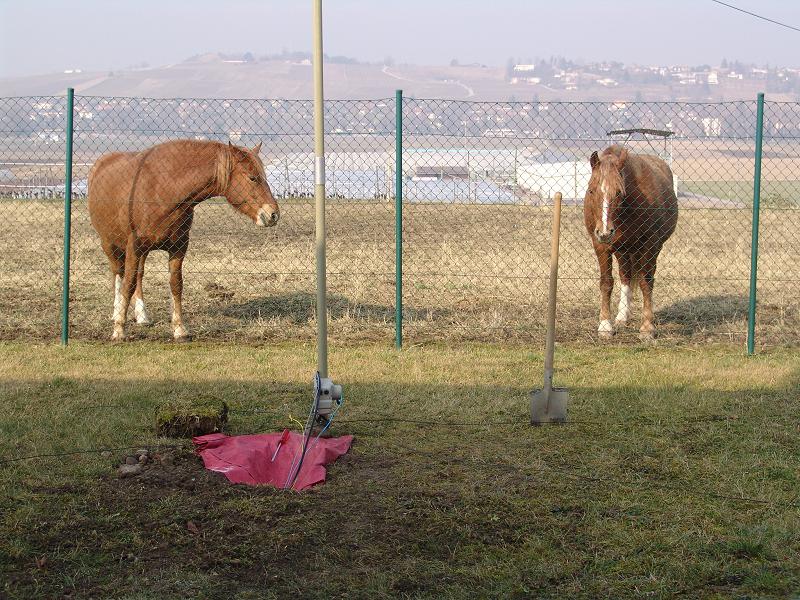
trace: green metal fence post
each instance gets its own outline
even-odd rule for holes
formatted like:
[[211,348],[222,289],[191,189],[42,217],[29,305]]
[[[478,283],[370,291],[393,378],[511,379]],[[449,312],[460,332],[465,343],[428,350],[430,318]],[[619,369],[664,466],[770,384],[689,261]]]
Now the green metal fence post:
[[754,184],[752,218],[751,249],[750,282],[747,339],[747,352],[750,356],[754,353],[755,337],[756,302],[757,284],[758,246],[761,185],[761,170],[763,135],[764,93],[759,93],[757,99],[757,108],[755,146]]
[[66,120],[66,141],[65,176],[64,223],[63,263],[61,326],[61,346],[67,346],[69,337],[69,302],[70,278],[71,230],[72,169],[73,137],[74,89],[68,88],[67,93]]
[[395,311],[395,327],[396,331],[395,344],[399,350],[402,346],[402,323],[403,319],[402,294],[402,236],[403,232],[402,221],[403,168],[402,155],[402,127],[403,97],[402,90],[396,90],[396,139],[395,192],[395,281],[396,286]]

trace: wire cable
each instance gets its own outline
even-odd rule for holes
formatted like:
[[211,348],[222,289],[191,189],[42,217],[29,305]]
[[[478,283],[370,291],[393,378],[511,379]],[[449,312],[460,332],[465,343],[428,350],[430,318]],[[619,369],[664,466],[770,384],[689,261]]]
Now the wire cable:
[[754,17],[789,29],[800,32],[800,28],[775,20],[749,11],[735,6],[719,0],[710,0],[713,2],[718,4]]
[[[342,405],[344,400],[343,397],[338,401],[336,408],[328,415],[326,424],[319,433],[310,447],[305,444],[301,458],[290,484],[283,489],[291,489],[298,477],[302,467],[305,456],[317,445],[319,440],[322,435],[330,426],[337,412]],[[315,422],[317,417],[316,412],[316,408],[318,408],[318,400],[315,404]],[[309,427],[309,440],[310,438],[311,430]]]
[[14,457],[6,459],[0,460],[0,465],[29,460],[45,458],[54,458],[85,454],[89,454],[125,450],[136,448],[184,448],[186,445],[154,444],[138,444],[121,447],[113,447],[86,449],[81,449],[57,453],[51,453]]

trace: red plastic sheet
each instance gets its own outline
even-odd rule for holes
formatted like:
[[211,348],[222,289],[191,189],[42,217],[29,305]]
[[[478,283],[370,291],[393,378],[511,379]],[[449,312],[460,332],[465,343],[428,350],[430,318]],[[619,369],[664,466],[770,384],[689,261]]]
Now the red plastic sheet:
[[[303,435],[292,431],[280,446],[273,462],[272,458],[283,433],[279,433],[233,436],[217,433],[192,438],[193,442],[207,469],[222,473],[231,482],[252,485],[265,484],[284,489],[291,468],[297,468],[303,443]],[[349,435],[336,438],[311,438],[300,472],[292,488],[299,491],[325,481],[326,477],[326,465],[331,463],[349,450],[354,436]]]

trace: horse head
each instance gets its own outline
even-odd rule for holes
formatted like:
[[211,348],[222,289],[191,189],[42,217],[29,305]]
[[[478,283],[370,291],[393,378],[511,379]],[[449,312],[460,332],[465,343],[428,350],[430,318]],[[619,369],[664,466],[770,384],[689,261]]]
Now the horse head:
[[617,146],[611,146],[600,154],[596,151],[591,154],[590,161],[592,172],[585,200],[595,220],[594,235],[597,241],[603,244],[611,243],[617,230],[619,211],[625,192],[625,180],[622,170],[628,157],[628,151],[624,148]]
[[260,142],[253,150],[236,146],[230,143],[222,147],[218,157],[216,178],[220,196],[224,196],[235,209],[249,217],[258,227],[268,227],[276,224],[280,215],[279,207],[267,182],[264,167],[259,155],[261,147]]

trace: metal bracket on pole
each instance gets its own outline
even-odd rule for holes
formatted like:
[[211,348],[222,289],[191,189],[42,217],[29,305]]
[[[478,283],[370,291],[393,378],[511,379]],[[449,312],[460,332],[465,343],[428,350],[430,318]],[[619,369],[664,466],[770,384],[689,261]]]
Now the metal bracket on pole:
[[323,186],[326,184],[325,169],[325,156],[315,156],[315,185],[319,185]]
[[340,403],[342,399],[342,386],[334,383],[331,378],[321,378],[317,413],[319,416],[326,417],[331,414],[336,405]]

